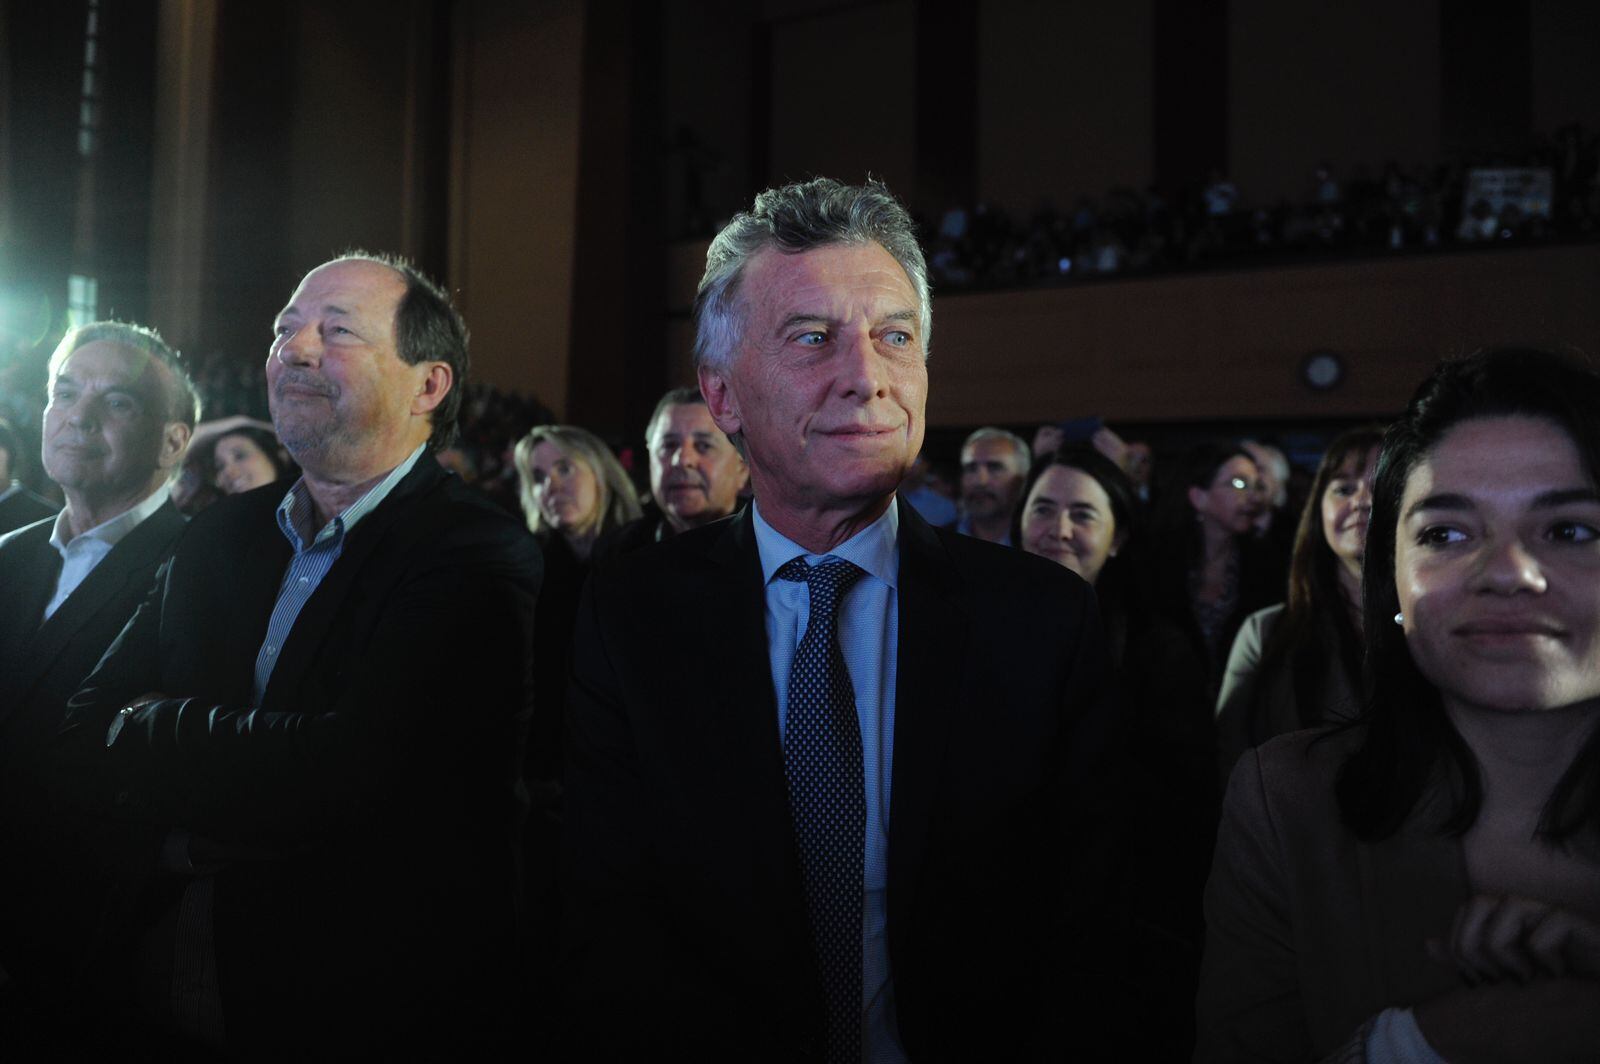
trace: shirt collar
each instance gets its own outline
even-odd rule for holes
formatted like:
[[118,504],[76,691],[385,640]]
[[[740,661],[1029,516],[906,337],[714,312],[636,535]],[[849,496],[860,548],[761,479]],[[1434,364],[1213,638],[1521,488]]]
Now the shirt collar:
[[305,489],[303,476],[292,485],[277,508],[276,517],[280,529],[297,553],[306,549],[308,541],[313,544],[346,534],[365,516],[377,507],[403,478],[412,470],[426,449],[424,441],[409,456],[362,496],[313,534],[311,527],[314,511],[309,491]]
[[133,507],[75,537],[71,535],[68,507],[64,507],[57,515],[49,542],[59,552],[64,553],[73,544],[81,540],[96,540],[108,547],[113,547],[143,521],[155,513],[168,499],[170,492],[170,482],[164,482],[159,488]]
[[898,545],[898,504],[893,497],[884,514],[859,532],[824,555],[812,554],[777,531],[762,517],[758,502],[752,505],[753,524],[762,567],[764,585],[771,582],[777,570],[797,556],[804,556],[809,564],[816,565],[826,558],[849,561],[892,588],[897,587],[899,558]]

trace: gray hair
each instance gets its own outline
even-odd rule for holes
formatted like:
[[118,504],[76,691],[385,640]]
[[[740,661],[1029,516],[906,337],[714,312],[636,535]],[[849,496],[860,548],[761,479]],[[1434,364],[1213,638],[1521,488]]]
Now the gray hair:
[[738,213],[715,237],[708,250],[706,268],[698,288],[693,311],[696,328],[694,361],[697,368],[727,369],[743,332],[739,294],[742,274],[750,259],[763,250],[774,248],[791,255],[829,246],[878,243],[901,265],[917,293],[924,358],[931,339],[931,299],[926,264],[910,215],[882,182],[870,178],[864,186],[850,186],[826,177],[766,190],[757,196],[751,211]]
[[200,418],[201,401],[193,380],[177,351],[167,344],[155,329],[132,323],[107,320],[88,323],[69,330],[63,337],[48,360],[48,376],[53,381],[66,359],[79,348],[95,342],[105,342],[139,352],[164,365],[170,374],[168,385],[164,388],[168,402],[168,412],[163,420],[182,423],[192,430]]
[[707,405],[703,396],[697,387],[678,387],[670,390],[664,394],[658,402],[646,426],[645,439],[648,444],[652,438],[654,430],[665,413],[673,407],[688,405]]
[[1002,440],[1008,442],[1011,446],[1016,463],[1019,467],[1018,473],[1025,478],[1031,470],[1032,459],[1030,447],[1021,437],[1014,433],[999,427],[988,426],[977,429],[967,436],[961,447],[963,459],[967,450],[979,442],[987,440]]

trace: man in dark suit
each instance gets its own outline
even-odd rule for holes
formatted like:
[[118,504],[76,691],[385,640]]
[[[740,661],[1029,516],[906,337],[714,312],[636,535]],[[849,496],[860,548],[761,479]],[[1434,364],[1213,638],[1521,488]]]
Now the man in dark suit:
[[602,561],[617,554],[629,553],[682,532],[726,517],[734,512],[748,483],[748,472],[743,457],[713,421],[697,387],[672,388],[659,400],[645,431],[652,499],[642,516],[605,537],[596,545],[595,556]]
[[185,522],[168,498],[168,481],[180,463],[198,414],[198,395],[175,354],[153,331],[126,323],[100,322],[73,329],[60,342],[49,363],[49,394],[43,420],[42,458],[45,471],[62,487],[67,504],[57,517],[41,519],[0,539],[0,846],[0,965],[11,971],[30,1008],[59,995],[75,976],[98,914],[93,900],[101,878],[80,845],[85,824],[58,811],[49,800],[48,751],[64,717],[65,706],[141,603]]
[[343,1055],[430,1053],[490,1036],[494,995],[506,993],[517,932],[519,834],[527,796],[518,779],[529,712],[531,618],[543,564],[527,530],[443,471],[430,452],[453,438],[467,366],[465,326],[444,292],[402,260],[352,255],[313,269],[278,316],[266,372],[276,433],[304,472],[287,493],[273,486],[220,500],[192,522],[155,591],[73,702],[67,742],[109,811],[166,828],[158,866],[125,912],[156,914],[137,988],[142,1014],[181,1035],[237,1053]]
[[59,508],[49,500],[30,490],[16,477],[21,464],[22,446],[20,438],[13,426],[0,418],[0,535],[55,514]]
[[1068,918],[1082,911],[1080,855],[1096,825],[1091,781],[1109,746],[1098,624],[1089,589],[1059,566],[930,527],[894,495],[923,441],[930,314],[924,262],[908,215],[881,186],[850,187],[824,179],[765,192],[713,241],[696,305],[699,384],[716,423],[745,451],[756,502],[729,521],[689,531],[595,573],[580,617],[568,717],[566,836],[568,941],[573,962],[574,1056],[691,1055],[696,1059],[871,1061],[1003,1059],[1035,1054],[1057,1058],[1085,1032],[1073,969],[1096,969],[1093,947],[1068,937]]

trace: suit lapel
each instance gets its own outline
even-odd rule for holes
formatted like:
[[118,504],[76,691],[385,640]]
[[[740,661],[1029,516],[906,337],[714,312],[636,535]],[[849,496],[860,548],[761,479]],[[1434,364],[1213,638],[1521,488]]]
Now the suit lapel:
[[[348,534],[340,554],[297,616],[263,695],[262,706],[270,706],[295,692],[301,680],[324,647],[335,619],[342,613],[359,606],[369,589],[359,578],[361,571],[386,541],[386,532],[407,513],[409,501],[433,488],[445,475],[430,454],[425,454],[389,495]],[[281,582],[283,570],[280,566],[276,579]],[[269,617],[273,607],[269,605],[266,612]],[[273,601],[278,589],[274,582]]]
[[[81,632],[99,613],[132,594],[140,602],[150,587],[129,587],[130,580],[148,585],[153,579],[155,570],[186,522],[169,501],[127,534],[101,560],[50,618],[40,625],[26,644],[25,660],[19,662],[18,691],[28,690],[55,662]],[[60,555],[46,543],[46,548],[56,561],[37,604],[29,603],[30,616],[41,616],[60,568]]]
[[[702,704],[720,716],[713,731],[730,736],[731,756],[726,770],[742,774],[743,780],[730,781],[730,792],[750,796],[746,817],[756,830],[750,839],[760,881],[769,883],[782,895],[799,888],[800,872],[794,848],[765,621],[765,590],[751,515],[748,506],[727,523],[726,531],[711,544],[709,555],[714,565],[703,589],[706,614],[724,616],[729,627],[728,668],[711,671],[716,685]],[[783,906],[787,914],[794,906]]]
[[904,926],[922,868],[941,775],[946,763],[951,725],[962,690],[966,655],[968,614],[960,580],[938,537],[912,507],[900,504],[899,641],[897,663],[889,854],[890,929]]

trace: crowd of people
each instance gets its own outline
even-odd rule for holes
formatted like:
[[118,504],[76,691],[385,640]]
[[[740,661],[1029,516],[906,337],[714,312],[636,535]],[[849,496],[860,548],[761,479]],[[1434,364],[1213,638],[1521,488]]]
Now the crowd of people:
[[[1221,172],[1173,194],[1121,185],[1097,199],[1082,196],[1068,210],[1045,204],[1024,216],[992,204],[960,205],[923,224],[931,274],[939,290],[1013,287],[1091,277],[1188,269],[1209,265],[1280,261],[1284,256],[1330,256],[1556,239],[1590,239],[1600,234],[1600,135],[1572,123],[1519,157],[1500,155],[1462,158],[1431,165],[1405,166],[1391,160],[1380,167],[1354,166],[1342,177],[1332,162],[1324,162],[1308,177],[1304,194],[1268,202],[1252,197]],[[1544,211],[1474,193],[1468,177],[1475,168],[1547,171],[1550,183]]]
[[[152,329],[107,321],[70,330],[49,361],[41,461],[66,501],[60,510],[12,482],[0,512],[0,1040],[39,1057],[334,1058],[436,1055],[847,1062],[1029,1059],[1474,1061],[1586,1059],[1600,1039],[1600,376],[1576,355],[1497,347],[1440,365],[1390,426],[1356,426],[1333,439],[1307,483],[1271,441],[1214,439],[1154,468],[1149,446],[1087,421],[970,433],[951,490],[922,464],[930,274],[911,218],[885,188],[816,180],[766,191],[713,240],[695,308],[697,386],[667,391],[643,429],[649,491],[639,491],[608,444],[580,426],[539,423],[504,448],[505,474],[459,443],[463,425],[499,433],[531,409],[466,381],[466,327],[446,293],[404,260],[356,252],[307,273],[275,323],[261,410],[201,423],[201,395],[185,365]],[[21,442],[0,422],[0,475],[15,467]],[[515,485],[516,515],[492,496],[498,482]]]

